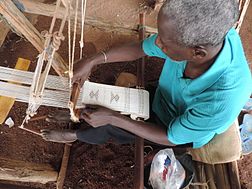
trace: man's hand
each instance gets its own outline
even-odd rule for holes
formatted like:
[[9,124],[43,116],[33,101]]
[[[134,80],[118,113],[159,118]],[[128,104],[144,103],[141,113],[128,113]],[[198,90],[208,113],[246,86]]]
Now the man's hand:
[[109,124],[113,125],[113,118],[121,116],[119,113],[104,107],[99,106],[95,105],[87,105],[85,109],[84,108],[82,112],[80,118],[85,120],[88,124],[94,127],[98,127],[103,126]]
[[88,78],[91,73],[93,66],[92,61],[88,59],[86,60],[87,59],[82,59],[80,60],[74,64],[74,66],[73,71],[74,69],[73,78],[73,83],[77,82],[80,83],[80,86],[84,85],[83,84]]

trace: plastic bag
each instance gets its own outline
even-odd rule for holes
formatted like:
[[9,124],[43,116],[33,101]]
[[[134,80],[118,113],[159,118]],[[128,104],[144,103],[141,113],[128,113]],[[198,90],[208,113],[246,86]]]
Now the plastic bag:
[[242,125],[240,125],[241,132],[240,130],[240,132],[242,144],[242,154],[245,155],[250,154],[252,151],[252,115],[248,114],[245,114]]
[[249,98],[245,105],[244,104],[243,110],[252,110],[252,98]]
[[158,152],[153,159],[151,166],[150,175],[149,180],[153,188],[154,189],[180,189],[185,179],[185,171],[180,162],[176,159],[172,149],[165,149]]

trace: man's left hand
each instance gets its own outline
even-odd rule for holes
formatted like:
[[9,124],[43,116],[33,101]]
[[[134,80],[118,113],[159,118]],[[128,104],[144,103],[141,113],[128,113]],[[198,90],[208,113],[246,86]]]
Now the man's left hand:
[[121,116],[119,113],[104,107],[95,105],[86,105],[86,108],[84,108],[81,114],[80,118],[85,120],[88,124],[94,127],[98,127],[110,124],[113,125],[113,118],[116,117]]

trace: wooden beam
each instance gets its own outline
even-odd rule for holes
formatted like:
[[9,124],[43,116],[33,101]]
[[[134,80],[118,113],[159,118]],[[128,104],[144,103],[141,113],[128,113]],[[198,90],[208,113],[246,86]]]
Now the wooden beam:
[[[41,53],[44,47],[44,39],[37,29],[31,24],[28,20],[20,11],[15,5],[12,1],[0,1],[0,12],[14,30],[19,34],[24,36],[27,40],[31,42],[36,49]],[[64,75],[64,73],[67,69],[67,65],[66,64],[59,54],[55,53],[54,62],[53,60],[53,65],[52,65],[55,71],[60,75]]]
[[[13,105],[14,105],[15,99],[13,98],[2,96],[0,96],[0,124],[2,124],[5,120],[9,113]],[[20,70],[22,70],[27,71],[30,65],[30,60],[27,60],[22,58],[18,58],[18,60],[16,64],[15,69]]]
[[[42,3],[37,2],[30,0],[15,0],[16,4],[20,9],[22,11],[28,13],[35,14],[52,17],[54,14],[55,9],[55,5],[53,5]],[[138,26],[125,25],[117,24],[118,23],[105,22],[101,20],[97,20],[89,16],[86,16],[85,20],[85,24],[93,26],[101,29],[105,29],[107,31],[112,31],[121,32],[126,34],[137,33],[138,31]],[[146,26],[146,33],[157,33],[157,29],[155,28],[150,27]],[[58,13],[57,16],[58,18],[62,18],[65,13],[65,8],[60,8]],[[74,18],[74,11],[71,16],[73,20]],[[78,20],[79,28],[81,20]],[[81,12],[77,14],[81,15]]]
[[47,164],[40,164],[30,163],[23,161],[16,160],[12,160],[8,158],[0,158],[0,180],[10,181],[25,182],[32,182],[45,184],[49,182],[53,182],[57,180],[58,173],[49,165]]
[[17,185],[6,183],[0,183],[0,188],[3,189],[38,189],[36,188],[27,186],[23,186]]
[[10,30],[9,26],[7,25],[3,19],[0,19],[0,48],[2,46],[3,42],[4,42],[7,35]]

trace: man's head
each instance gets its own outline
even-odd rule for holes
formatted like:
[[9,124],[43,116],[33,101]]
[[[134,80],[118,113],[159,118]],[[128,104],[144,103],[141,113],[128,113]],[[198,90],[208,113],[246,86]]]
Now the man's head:
[[205,58],[214,49],[222,44],[226,34],[235,23],[237,20],[239,12],[237,0],[166,0],[159,13],[158,18],[158,28],[159,34],[157,40],[157,45],[170,57],[175,60],[183,60],[194,61],[194,59]]

